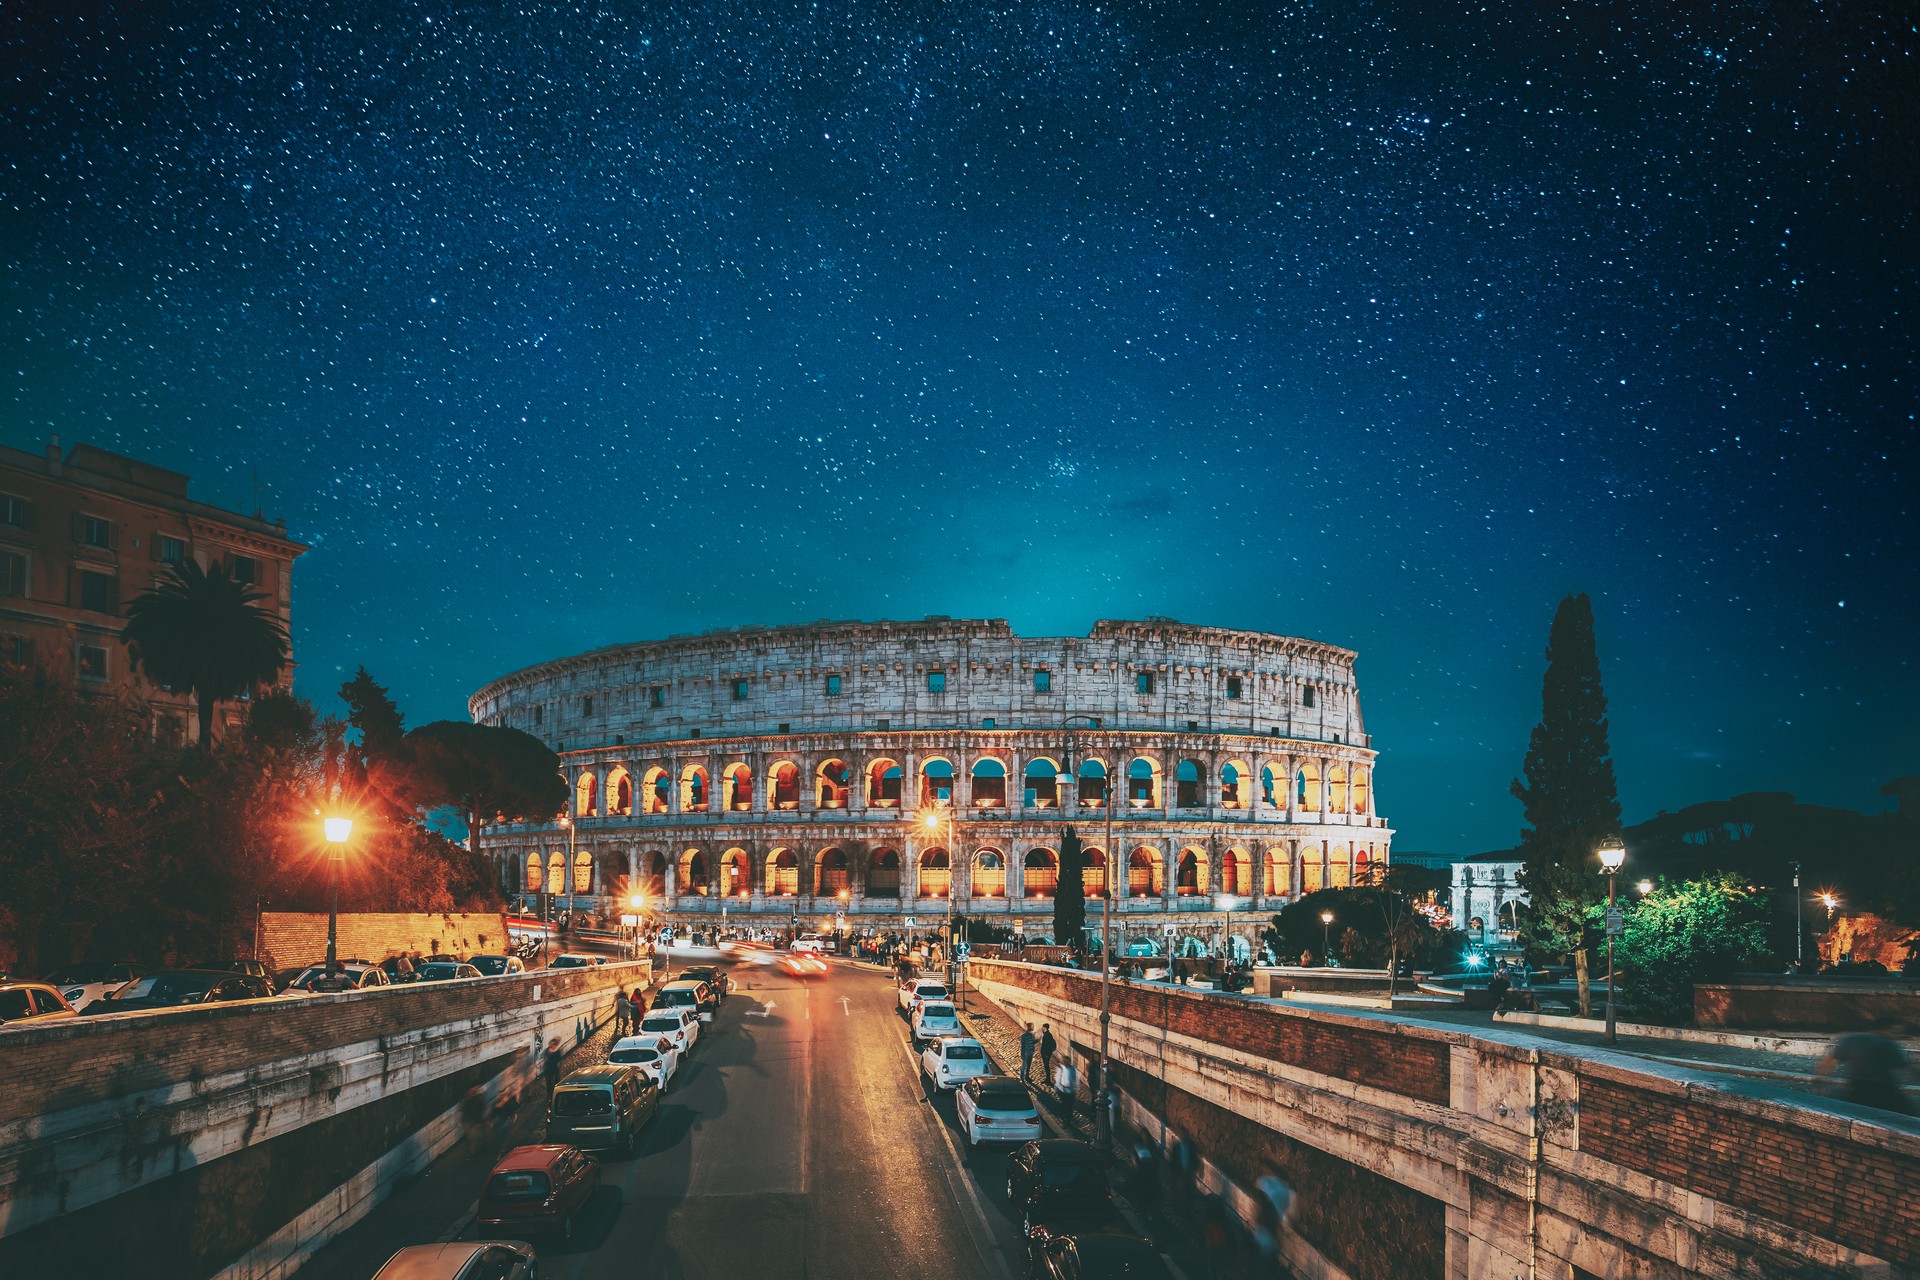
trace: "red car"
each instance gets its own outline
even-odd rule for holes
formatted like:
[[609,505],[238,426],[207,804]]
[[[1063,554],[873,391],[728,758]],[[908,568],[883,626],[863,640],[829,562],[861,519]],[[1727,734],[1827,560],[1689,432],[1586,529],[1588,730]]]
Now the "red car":
[[475,1221],[482,1234],[511,1234],[517,1236],[544,1229],[563,1242],[571,1241],[577,1215],[599,1186],[598,1163],[571,1145],[545,1144],[514,1148],[495,1165],[482,1192]]
[[792,976],[805,978],[827,973],[829,969],[828,964],[816,955],[804,951],[782,955],[777,962],[778,967],[784,972]]

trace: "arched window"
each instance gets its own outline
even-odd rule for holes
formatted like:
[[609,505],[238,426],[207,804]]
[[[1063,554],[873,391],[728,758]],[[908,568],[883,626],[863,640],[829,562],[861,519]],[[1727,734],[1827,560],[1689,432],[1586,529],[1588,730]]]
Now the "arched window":
[[1181,851],[1177,866],[1176,895],[1181,896],[1193,896],[1207,892],[1207,856],[1204,851],[1197,848],[1188,848]]
[[898,852],[890,849],[883,849],[875,854],[867,876],[866,897],[896,898],[900,897],[902,864]]
[[644,810],[648,814],[667,814],[670,809],[670,781],[666,770],[658,765],[647,770],[642,785]]
[[1230,760],[1221,767],[1221,803],[1224,808],[1232,810],[1243,810],[1249,808],[1251,803],[1251,775],[1245,763]]
[[1006,893],[1006,868],[1004,859],[998,851],[988,849],[977,853],[974,864],[973,897],[1004,897]]
[[677,876],[677,889],[679,894],[705,896],[709,894],[711,887],[707,861],[704,854],[699,849],[688,849],[680,857]]
[[1250,858],[1245,850],[1233,848],[1223,852],[1220,870],[1219,893],[1226,895],[1240,896],[1250,894],[1253,888],[1250,876]]
[[972,803],[977,807],[1004,807],[1006,803],[1006,769],[1003,763],[993,757],[983,757],[972,766]]
[[798,767],[791,762],[784,761],[775,765],[770,774],[772,808],[779,810],[792,810],[798,807],[800,774]]
[[877,808],[896,809],[901,805],[903,776],[901,767],[895,760],[883,758],[871,762],[867,768],[868,806]]
[[540,853],[532,852],[527,856],[526,867],[526,888],[528,892],[540,892],[542,885],[543,861]]
[[696,764],[685,767],[682,772],[681,783],[681,808],[683,812],[706,812],[709,806],[709,776],[705,767]]
[[919,807],[926,808],[938,804],[951,804],[954,799],[954,767],[949,761],[936,757],[922,763]]
[[1029,761],[1024,770],[1023,800],[1027,805],[1038,808],[1055,808],[1059,802],[1058,779],[1058,766],[1050,759],[1042,757]]
[[1107,892],[1106,859],[1103,851],[1094,847],[1082,846],[1082,864],[1083,890],[1087,897],[1105,897]]
[[1328,807],[1330,813],[1343,814],[1347,811],[1348,799],[1347,776],[1344,766],[1336,762],[1328,768]]
[[607,784],[608,808],[609,814],[631,815],[633,802],[631,777],[625,766],[616,766],[608,775]]
[[1162,893],[1163,887],[1160,856],[1157,851],[1138,847],[1128,858],[1128,873],[1127,896],[1131,898],[1157,897]]
[[1156,762],[1144,757],[1133,759],[1128,767],[1128,799],[1131,807],[1137,809],[1160,808],[1160,769]]
[[664,854],[656,853],[642,855],[645,885],[643,891],[649,899],[656,902],[665,896],[667,860]]
[[1326,856],[1325,849],[1315,846],[1309,846],[1301,850],[1301,894],[1304,896],[1318,891],[1326,885],[1326,880],[1324,867]]
[[947,851],[938,847],[923,851],[919,860],[919,896],[943,898],[948,896],[951,890],[951,872]]
[[1372,883],[1373,871],[1369,849],[1356,846],[1353,852],[1353,881],[1355,885],[1366,885]]
[[1107,769],[1103,762],[1089,758],[1080,765],[1078,775],[1078,801],[1081,806],[1097,808],[1105,806],[1107,791]]
[[574,860],[573,893],[578,894],[587,894],[593,891],[593,860],[589,850],[575,850]]
[[1282,807],[1283,803],[1276,792],[1279,785],[1276,773],[1272,765],[1262,767],[1260,774],[1262,804],[1269,807]]
[[770,896],[791,897],[798,895],[798,859],[793,850],[784,848],[774,851],[769,858],[767,869],[767,892]]
[[1290,895],[1292,890],[1291,862],[1289,852],[1283,848],[1277,847],[1268,849],[1266,859],[1266,884],[1265,891],[1268,895],[1281,896]]
[[1353,769],[1352,788],[1352,812],[1357,816],[1366,816],[1371,814],[1370,768],[1357,766]]
[[1180,761],[1176,770],[1176,803],[1179,808],[1192,808],[1202,805],[1201,790],[1202,771],[1197,761],[1189,759]]
[[745,812],[751,810],[753,797],[752,774],[750,766],[740,761],[727,766],[723,773],[723,802],[726,812]]
[[1337,845],[1332,850],[1329,863],[1330,877],[1328,887],[1334,888],[1347,887],[1351,884],[1350,873],[1349,854],[1346,845]]
[[822,897],[836,897],[844,891],[849,891],[848,866],[848,856],[839,848],[828,848],[819,854],[816,861],[815,895]]
[[1056,855],[1049,849],[1035,849],[1029,851],[1024,857],[1024,896],[1031,899],[1052,897],[1058,889],[1058,864]]
[[591,771],[580,773],[576,785],[576,817],[593,816],[596,812],[596,804],[598,779]]
[[752,878],[749,857],[744,850],[736,847],[727,850],[722,859],[722,874],[721,891],[724,896],[730,898],[744,898],[750,895]]
[[829,759],[818,766],[816,773],[817,778],[816,801],[817,807],[823,809],[842,809],[847,808],[850,788],[851,769],[843,760]]
[[1303,813],[1320,813],[1321,797],[1320,771],[1317,762],[1307,761],[1300,766],[1297,776],[1297,806]]
[[553,850],[548,855],[546,864],[547,892],[553,895],[561,895],[567,893],[567,858],[564,850]]

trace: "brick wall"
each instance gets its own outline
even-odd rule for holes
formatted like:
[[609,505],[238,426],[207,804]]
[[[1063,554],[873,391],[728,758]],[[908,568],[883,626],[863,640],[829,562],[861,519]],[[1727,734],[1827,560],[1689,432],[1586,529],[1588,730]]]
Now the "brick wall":
[[[1445,1106],[1449,1098],[1448,1047],[1444,1040],[1403,1034],[1390,1025],[1379,1030],[1317,1021],[1309,1012],[1190,992],[1162,985],[1113,982],[1111,995],[1113,1015],[1151,1026],[1163,1026],[1181,1034],[1325,1075]],[[1098,979],[1066,971],[1030,969],[987,961],[970,965],[975,981],[1012,983],[1063,1000],[1095,1006],[1100,1000]]]
[[1720,1201],[1896,1262],[1920,1265],[1920,1157],[1866,1147],[1846,1134],[1816,1131],[1601,1080],[1582,1080],[1579,1150]]
[[[377,962],[397,953],[419,951],[423,956],[448,955],[464,958],[472,954],[504,954],[508,943],[504,918],[498,913],[352,913],[339,916],[337,948],[339,957]],[[279,967],[318,963],[325,958],[328,920],[326,913],[268,913],[261,915],[261,950]]]
[[1694,987],[1694,1019],[1697,1026],[1771,1031],[1794,1030],[1845,1031],[1871,1026],[1884,1019],[1903,1027],[1908,1035],[1920,1031],[1920,986],[1897,982],[1798,982],[1790,983],[1704,984]]

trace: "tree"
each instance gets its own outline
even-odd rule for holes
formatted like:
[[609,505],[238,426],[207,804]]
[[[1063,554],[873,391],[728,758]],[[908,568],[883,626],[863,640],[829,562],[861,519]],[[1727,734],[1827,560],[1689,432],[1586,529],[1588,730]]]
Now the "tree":
[[1083,950],[1086,913],[1084,869],[1086,860],[1082,844],[1073,826],[1063,828],[1060,851],[1060,862],[1054,904],[1054,936],[1056,943],[1070,947],[1077,954]]
[[1767,939],[1770,908],[1765,894],[1752,890],[1743,877],[1722,871],[1699,879],[1663,884],[1627,911],[1618,957],[1624,999],[1642,1017],[1661,1023],[1683,1023],[1692,1019],[1694,985],[1730,980],[1737,973],[1771,967],[1772,959]]
[[191,559],[172,568],[165,580],[129,603],[124,637],[135,665],[144,669],[151,679],[173,692],[190,692],[197,700],[201,748],[211,749],[214,704],[273,682],[290,660],[290,640],[283,620],[259,604],[266,595],[231,577],[223,564],[206,571]]
[[1432,872],[1425,868],[1376,864],[1362,884],[1380,889],[1374,903],[1382,921],[1384,938],[1388,948],[1389,998],[1397,994],[1400,960],[1403,953],[1410,954],[1433,932],[1431,924],[1414,907],[1414,896],[1433,882]]
[[476,852],[479,823],[490,818],[547,817],[564,806],[567,790],[556,753],[538,739],[516,728],[439,720],[417,728],[404,736],[417,800],[427,804],[447,804],[458,810],[468,829],[467,850]]
[[1591,1009],[1586,957],[1593,938],[1587,922],[1588,908],[1602,897],[1605,884],[1594,855],[1599,843],[1620,831],[1620,809],[1608,743],[1607,703],[1602,686],[1590,600],[1584,593],[1562,599],[1551,623],[1543,688],[1542,719],[1532,732],[1524,764],[1524,778],[1513,781],[1512,794],[1523,803],[1520,882],[1533,903],[1526,930],[1527,943],[1554,954],[1575,953],[1583,1015]]
[[415,806],[415,786],[402,714],[384,686],[377,684],[362,665],[353,678],[342,685],[338,694],[349,708],[347,727],[358,735],[357,740],[344,743],[340,763],[340,788],[354,801],[374,804],[388,814],[411,813]]

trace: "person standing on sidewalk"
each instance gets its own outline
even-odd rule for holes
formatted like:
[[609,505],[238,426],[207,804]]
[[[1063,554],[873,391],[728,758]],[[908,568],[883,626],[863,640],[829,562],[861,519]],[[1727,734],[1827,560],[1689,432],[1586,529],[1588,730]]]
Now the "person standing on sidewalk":
[[614,1035],[616,1039],[622,1037],[625,1033],[628,1025],[630,1008],[625,987],[617,988],[614,1006]]
[[543,1060],[543,1077],[545,1081],[549,1100],[560,1078],[562,1067],[562,1055],[559,1037],[551,1037],[547,1043]]
[[1055,1086],[1063,1105],[1065,1125],[1072,1130],[1077,1105],[1078,1073],[1070,1055],[1063,1057],[1055,1077]]
[[1049,1024],[1043,1024],[1039,1042],[1039,1050],[1044,1078],[1052,1078],[1052,1058],[1058,1046]]
[[1038,1042],[1033,1030],[1031,1023],[1026,1023],[1020,1039],[1021,1077],[1023,1082],[1030,1081],[1032,1064]]

